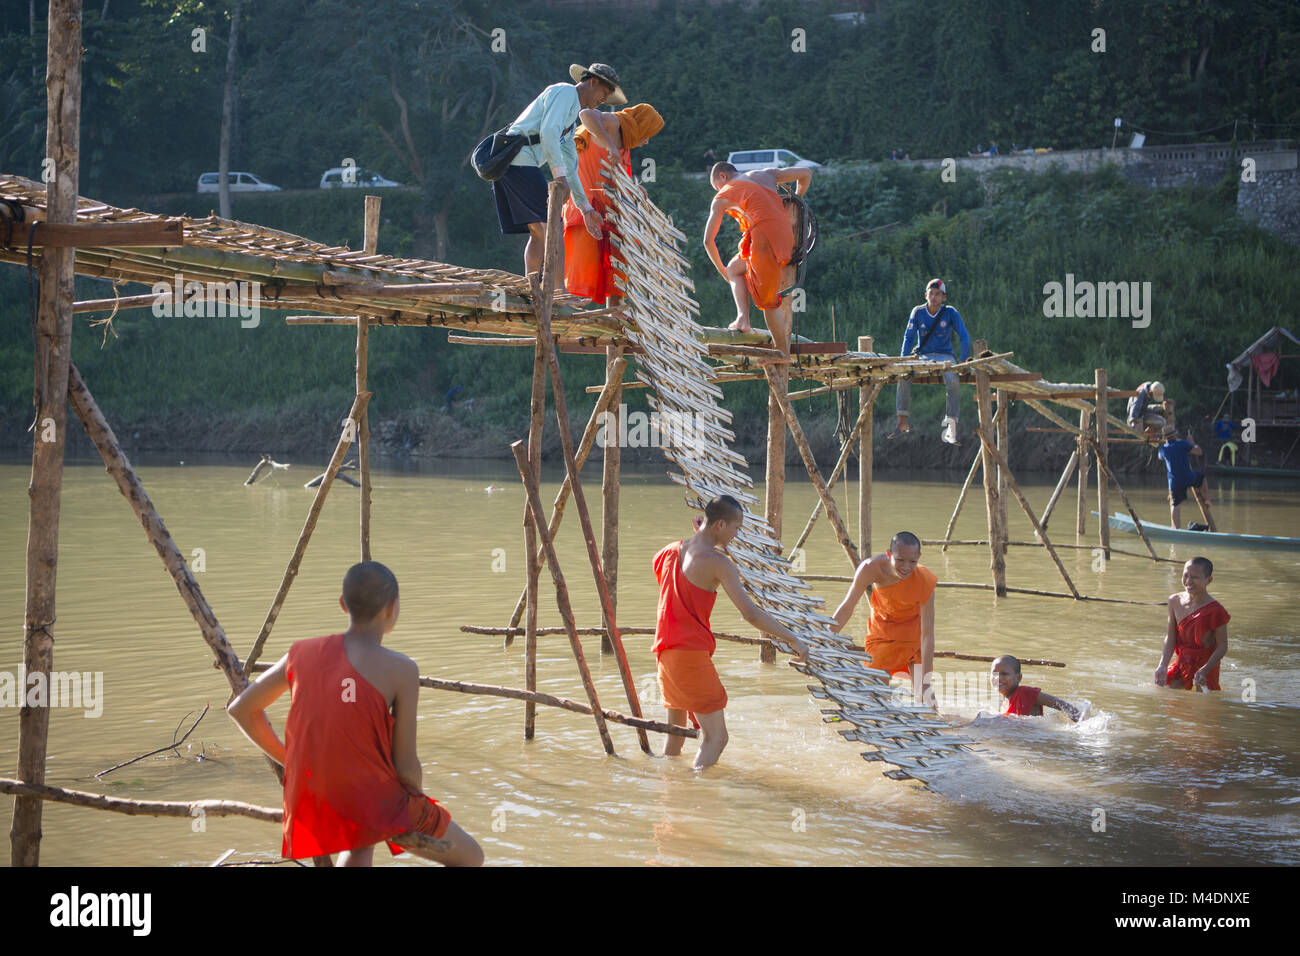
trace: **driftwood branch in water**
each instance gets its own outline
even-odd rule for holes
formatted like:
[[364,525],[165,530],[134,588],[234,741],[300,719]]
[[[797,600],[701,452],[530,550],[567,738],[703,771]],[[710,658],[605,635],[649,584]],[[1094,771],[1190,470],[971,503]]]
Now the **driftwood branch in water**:
[[[171,744],[136,757],[95,774],[96,779],[113,771],[147,758],[170,750],[174,750],[190,736],[211,707],[209,702],[182,738],[178,741],[174,735],[180,726],[179,722],[173,733],[173,740]],[[181,724],[188,715],[188,713],[181,720]]]

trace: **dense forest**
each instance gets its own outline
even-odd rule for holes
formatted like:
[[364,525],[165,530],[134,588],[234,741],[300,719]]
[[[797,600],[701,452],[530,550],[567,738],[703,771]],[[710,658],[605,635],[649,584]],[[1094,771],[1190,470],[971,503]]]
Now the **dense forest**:
[[[651,195],[692,238],[700,234],[710,199],[702,153],[778,145],[820,162],[881,161],[896,147],[916,157],[962,155],[979,143],[1066,148],[1110,146],[1115,116],[1154,143],[1292,137],[1300,126],[1300,6],[1288,0],[1085,3],[886,0],[854,22],[830,18],[847,5],[770,1],[741,6],[664,1],[652,10],[552,9],[544,4],[398,0],[260,0],[244,3],[232,79],[235,92],[230,168],[254,172],[287,192],[237,196],[234,216],[329,242],[360,243],[361,196],[315,189],[323,171],[349,158],[413,188],[385,191],[380,251],[518,270],[521,245],[497,232],[489,190],[466,167],[467,152],[482,135],[508,123],[543,85],[566,79],[570,61],[614,63],[633,102],[653,102],[667,127],[637,158],[656,161]],[[815,339],[847,341],[872,333],[880,349],[897,350],[906,318],[931,274],[945,277],[972,333],[1052,380],[1089,381],[1099,365],[1121,386],[1160,376],[1189,412],[1211,414],[1222,396],[1222,365],[1276,320],[1278,306],[1300,293],[1295,249],[1237,220],[1232,169],[1217,189],[1144,191],[1108,171],[1092,175],[1014,173],[944,184],[936,174],[888,162],[816,177],[809,197],[822,221],[822,241],[808,269],[808,306],[797,331]],[[324,449],[349,391],[351,350],[337,329],[294,328],[270,319],[253,333],[209,319],[159,319],[139,310],[117,316],[110,331],[79,322],[74,355],[107,411],[144,447],[260,448],[268,440]],[[217,197],[194,193],[198,175],[216,169],[232,2],[93,0],[85,12],[81,193],[98,199],[170,213],[207,214]],[[383,330],[372,341],[373,413],[392,444],[489,452],[516,423],[527,392],[524,350],[492,349],[489,381],[482,350],[449,347],[442,331]],[[44,6],[7,2],[0,44],[0,170],[39,178],[44,132]],[[7,444],[24,444],[32,383],[26,271],[0,266],[0,404]],[[1155,316],[1146,330],[1121,319],[1050,319],[1043,316],[1043,285],[1068,273],[1099,280],[1152,281]],[[729,297],[697,243],[690,247],[704,323],[725,323]],[[729,389],[742,440],[756,440],[762,427],[760,386]],[[828,448],[835,406],[822,398],[816,434]],[[599,359],[573,358],[574,378],[598,378]],[[941,389],[920,389],[917,415],[937,410]],[[104,283],[79,279],[79,296],[111,295]],[[443,395],[461,387],[447,413]]]

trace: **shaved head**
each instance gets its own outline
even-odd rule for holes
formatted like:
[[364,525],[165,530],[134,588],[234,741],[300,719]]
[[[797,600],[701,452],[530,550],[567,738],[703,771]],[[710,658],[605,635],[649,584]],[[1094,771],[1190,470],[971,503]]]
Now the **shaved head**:
[[732,496],[724,494],[710,501],[707,505],[705,511],[706,522],[710,525],[718,521],[730,521],[739,516],[743,516],[743,508],[739,501]]
[[353,565],[346,574],[343,582],[342,599],[349,613],[356,622],[363,623],[372,620],[398,597],[398,582],[390,569],[378,562],[368,561]]
[[1002,655],[995,659],[992,665],[992,669],[996,670],[1001,664],[1009,672],[1017,674],[1021,674],[1021,665],[1018,659],[1010,655]]
[[893,536],[890,546],[891,550],[896,550],[901,546],[915,547],[919,551],[921,548],[921,541],[914,533],[907,531],[900,531]]

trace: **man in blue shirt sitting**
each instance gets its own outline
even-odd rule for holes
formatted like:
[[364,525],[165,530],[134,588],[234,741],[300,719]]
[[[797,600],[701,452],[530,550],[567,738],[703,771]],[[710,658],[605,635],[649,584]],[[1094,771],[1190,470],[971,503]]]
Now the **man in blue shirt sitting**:
[[[927,302],[913,309],[907,325],[901,355],[931,361],[952,364],[956,361],[952,336],[954,331],[960,336],[962,362],[971,356],[970,337],[960,315],[955,308],[946,305],[946,284],[936,277],[928,283],[926,291]],[[957,430],[960,403],[959,378],[955,372],[945,372],[946,404],[942,433],[943,442],[958,445]],[[888,437],[892,438],[910,431],[908,423],[910,404],[910,378],[899,382],[896,401],[897,427]]]
[[1204,473],[1190,468],[1189,454],[1202,454],[1202,450],[1193,442],[1176,438],[1173,427],[1167,426],[1164,430],[1164,440],[1157,450],[1157,454],[1164,462],[1167,472],[1170,506],[1171,524],[1172,528],[1179,528],[1180,504],[1187,498],[1188,489],[1197,488],[1208,498],[1208,487]]

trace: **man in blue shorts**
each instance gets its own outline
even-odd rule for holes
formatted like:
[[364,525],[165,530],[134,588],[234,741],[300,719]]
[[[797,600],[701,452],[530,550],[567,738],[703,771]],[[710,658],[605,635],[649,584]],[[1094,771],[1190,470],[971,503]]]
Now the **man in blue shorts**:
[[[950,364],[957,361],[952,336],[954,332],[961,338],[961,362],[971,356],[971,340],[960,315],[955,308],[946,305],[946,284],[936,277],[928,283],[926,291],[927,303],[918,306],[912,311],[906,328],[901,355],[931,361],[943,361]],[[944,442],[958,445],[957,428],[960,404],[959,379],[955,372],[945,372],[946,406],[941,436]],[[911,430],[908,424],[911,380],[905,379],[898,384],[896,404],[897,428],[887,437],[894,438]]]
[[574,136],[580,109],[594,109],[605,103],[621,105],[627,102],[614,69],[606,64],[594,63],[585,68],[577,64],[570,65],[570,74],[575,84],[559,83],[548,86],[508,127],[508,133],[532,136],[533,141],[521,149],[504,177],[492,183],[501,231],[505,234],[530,234],[525,249],[525,274],[540,272],[543,260],[548,186],[540,166],[549,165],[554,179],[567,186],[590,234],[598,240],[603,237],[602,220],[586,196],[578,172],[578,159]]
[[1190,467],[1189,454],[1202,454],[1202,450],[1194,442],[1176,438],[1174,428],[1166,426],[1164,430],[1164,440],[1157,450],[1157,454],[1164,462],[1167,472],[1172,527],[1179,528],[1180,505],[1187,497],[1188,489],[1197,488],[1208,497],[1208,486],[1203,472],[1194,470]]

